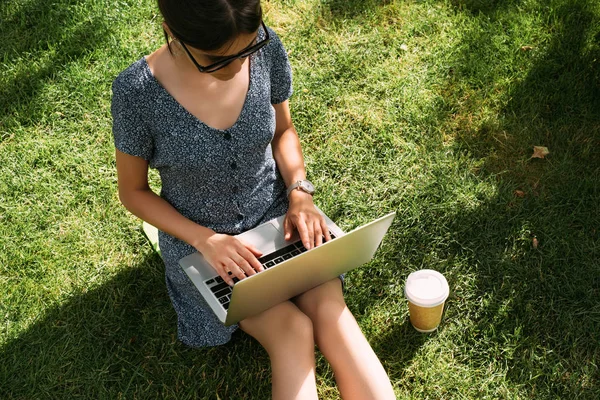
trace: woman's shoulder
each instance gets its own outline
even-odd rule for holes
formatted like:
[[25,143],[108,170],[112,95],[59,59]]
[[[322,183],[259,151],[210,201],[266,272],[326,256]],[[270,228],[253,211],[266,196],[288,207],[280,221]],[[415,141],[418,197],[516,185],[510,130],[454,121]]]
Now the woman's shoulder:
[[133,96],[141,94],[147,89],[152,77],[144,57],[142,57],[122,71],[114,80],[112,84],[113,95],[116,94],[121,94],[127,96]]
[[289,64],[287,52],[278,34],[271,28],[267,27],[269,35],[270,41],[265,47],[266,50],[265,55],[269,62],[270,68],[280,68]]
[[269,42],[266,47],[269,51],[274,52],[276,53],[281,51],[284,47],[282,42],[279,36],[271,27],[267,27],[267,29],[269,36]]

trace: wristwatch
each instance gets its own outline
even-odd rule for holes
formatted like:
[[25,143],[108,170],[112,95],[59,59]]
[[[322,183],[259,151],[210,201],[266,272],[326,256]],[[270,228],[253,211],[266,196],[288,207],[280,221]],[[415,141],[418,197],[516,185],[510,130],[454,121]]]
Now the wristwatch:
[[315,191],[315,189],[313,185],[310,181],[306,180],[298,180],[298,181],[294,183],[287,188],[287,196],[289,197],[291,191],[297,188],[309,194],[313,195]]

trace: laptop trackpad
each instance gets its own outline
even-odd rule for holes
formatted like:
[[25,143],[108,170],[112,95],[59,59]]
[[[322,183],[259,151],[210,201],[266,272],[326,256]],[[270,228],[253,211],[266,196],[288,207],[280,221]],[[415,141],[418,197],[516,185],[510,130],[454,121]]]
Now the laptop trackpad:
[[284,241],[283,236],[270,222],[236,236],[238,238],[258,248],[264,254],[272,252],[279,248]]

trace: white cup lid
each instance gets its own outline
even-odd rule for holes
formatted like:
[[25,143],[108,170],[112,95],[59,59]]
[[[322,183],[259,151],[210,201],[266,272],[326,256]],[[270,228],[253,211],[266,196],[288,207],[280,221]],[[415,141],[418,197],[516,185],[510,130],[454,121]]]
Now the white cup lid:
[[449,287],[447,281],[443,275],[436,271],[428,269],[412,272],[408,277],[405,286],[405,295],[410,302],[418,306],[425,307],[434,307],[444,302],[447,298],[449,294]]

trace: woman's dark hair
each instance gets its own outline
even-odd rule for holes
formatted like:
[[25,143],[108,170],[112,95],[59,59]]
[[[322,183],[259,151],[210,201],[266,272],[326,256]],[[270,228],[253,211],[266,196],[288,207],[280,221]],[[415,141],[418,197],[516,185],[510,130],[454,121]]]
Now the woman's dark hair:
[[[174,37],[184,43],[200,50],[211,51],[222,48],[225,44],[229,43],[240,34],[254,32],[259,28],[262,18],[262,8],[259,0],[158,0],[158,5],[165,22]],[[165,36],[170,49],[170,45],[165,31]]]

